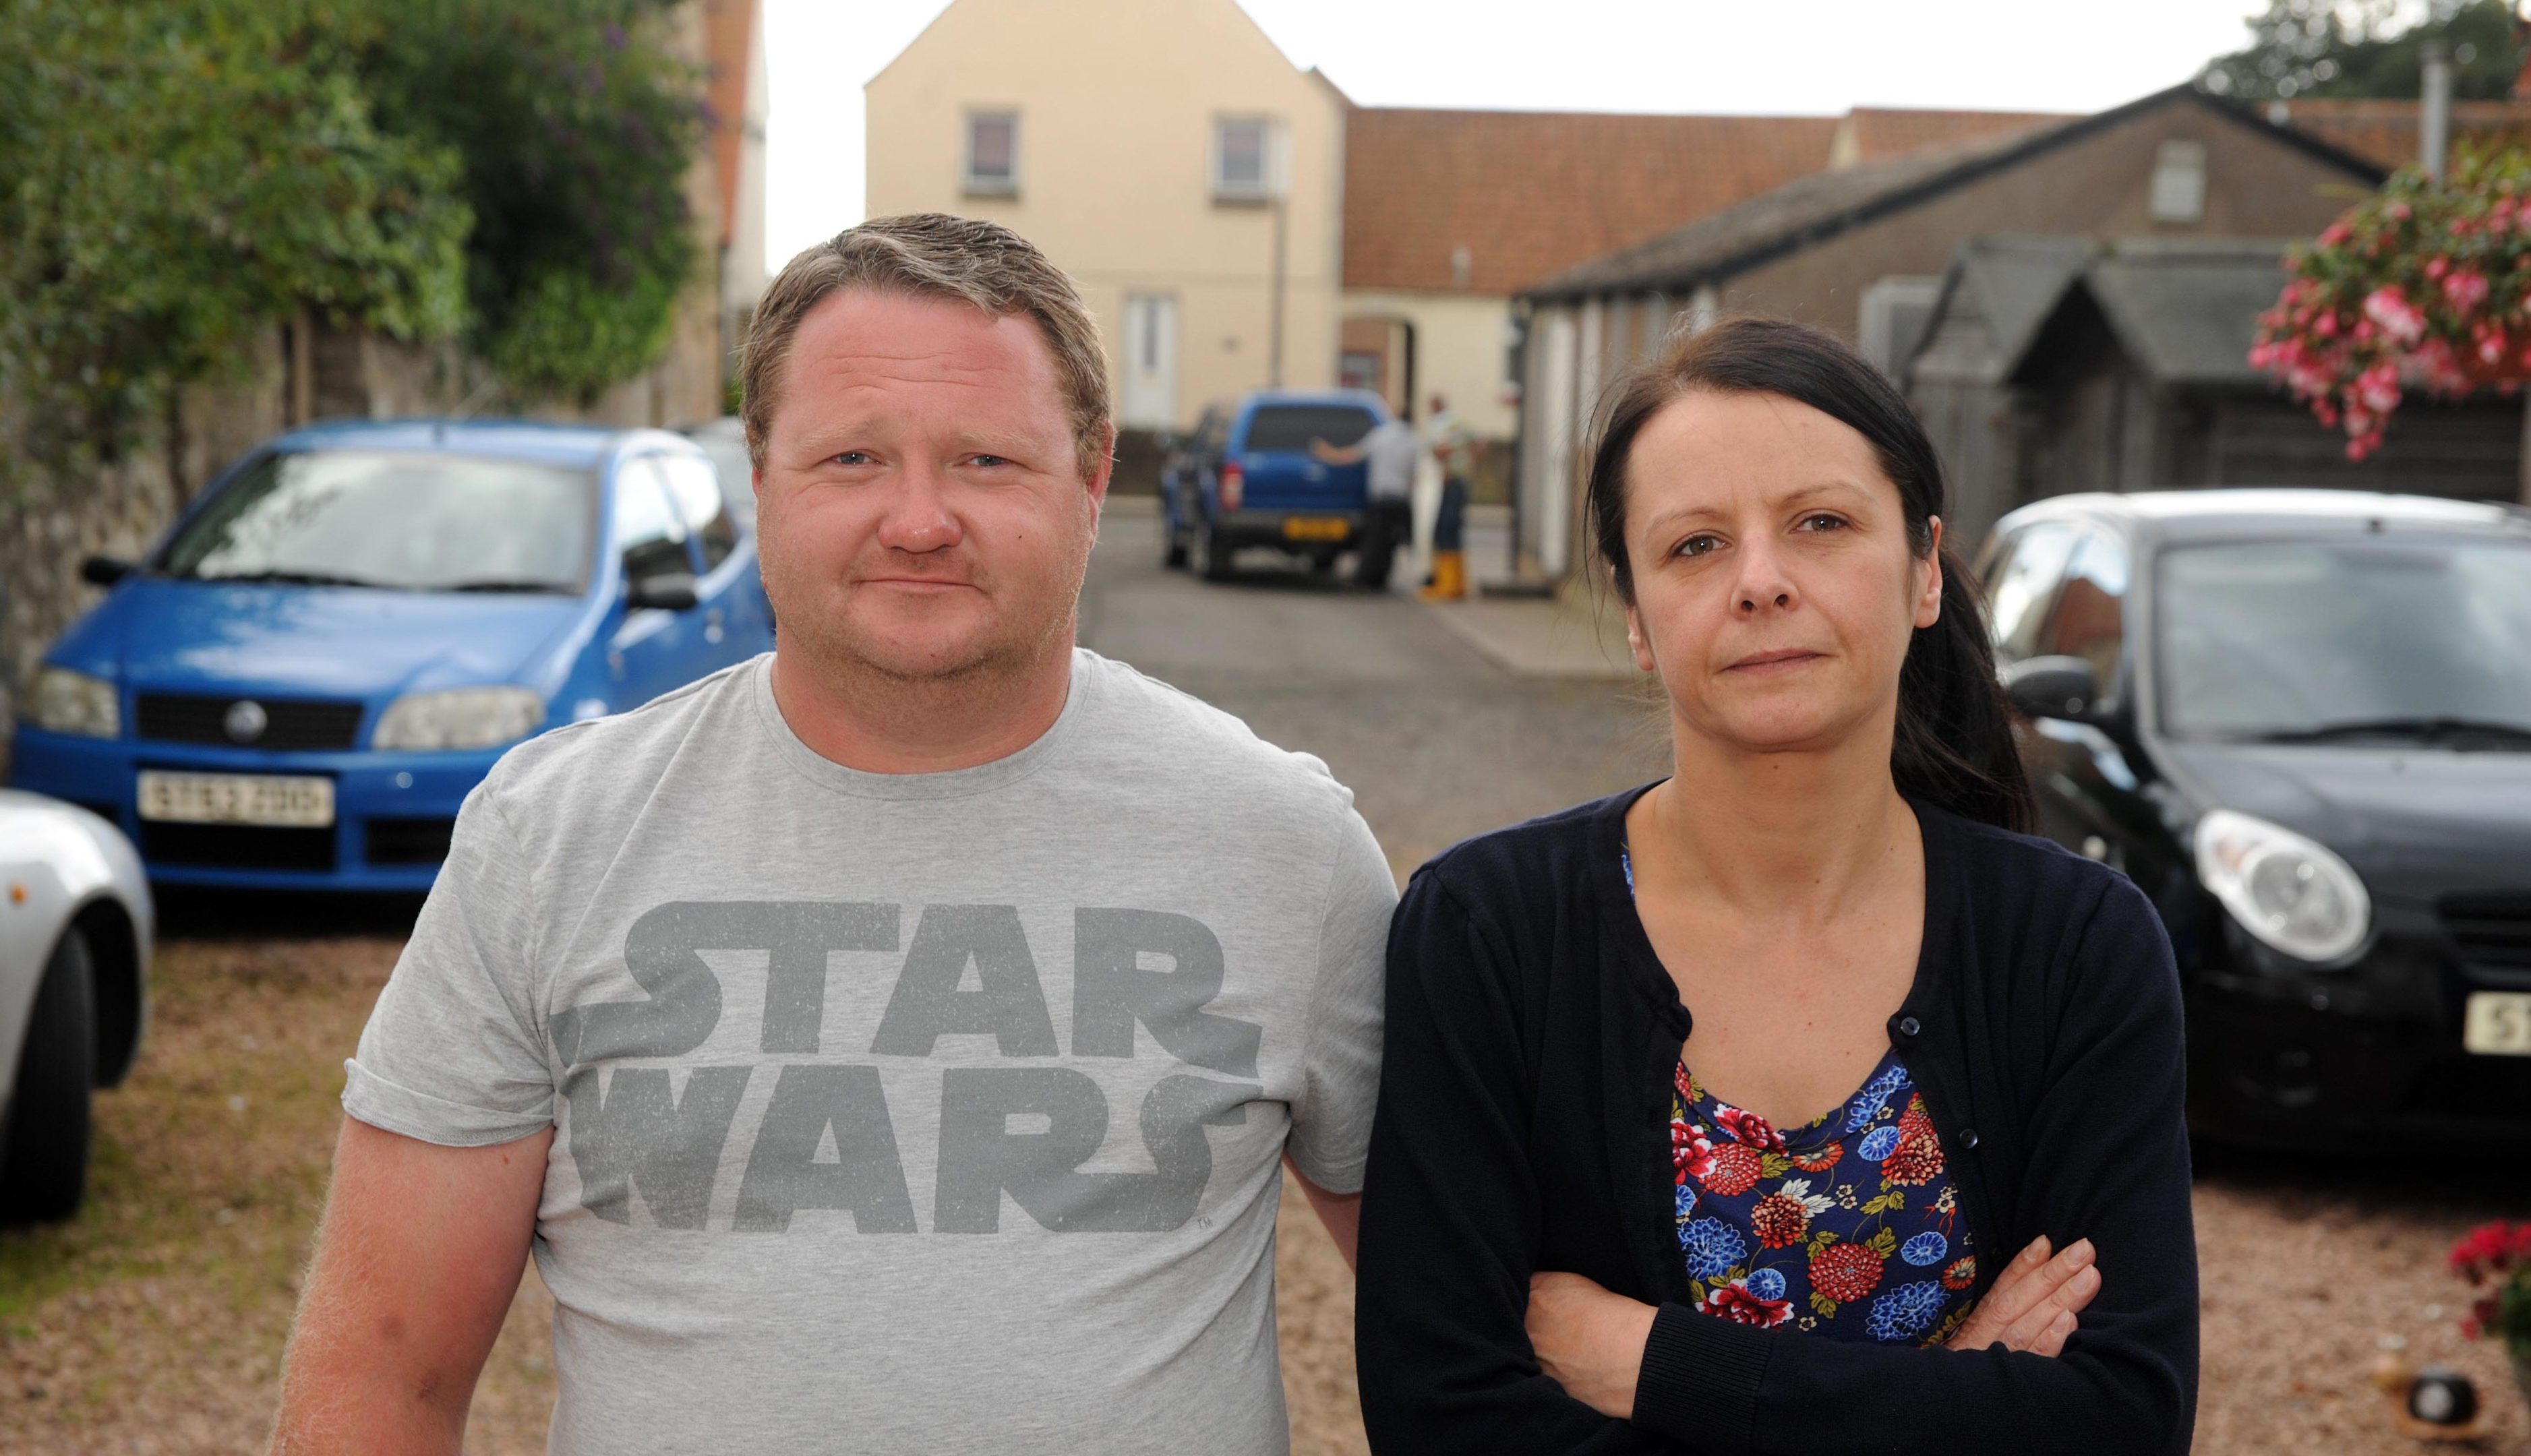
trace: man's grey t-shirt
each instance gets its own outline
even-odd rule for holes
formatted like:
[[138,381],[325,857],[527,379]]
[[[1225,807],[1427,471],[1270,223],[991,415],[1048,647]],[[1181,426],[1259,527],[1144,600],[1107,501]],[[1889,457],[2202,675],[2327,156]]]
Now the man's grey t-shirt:
[[553,1126],[534,1253],[557,1306],[555,1451],[1281,1452],[1288,1447],[1270,1296],[1280,1153],[1327,1190],[1359,1190],[1377,1083],[1381,971],[1394,880],[1348,794],[1317,759],[1276,750],[1219,711],[1084,649],[1056,725],[1021,753],[972,769],[922,775],[861,774],[818,756],[786,727],[762,656],[624,715],[555,730],[509,753],[461,812],[451,855],[351,1063],[344,1106],[362,1122],[440,1145],[498,1145]]

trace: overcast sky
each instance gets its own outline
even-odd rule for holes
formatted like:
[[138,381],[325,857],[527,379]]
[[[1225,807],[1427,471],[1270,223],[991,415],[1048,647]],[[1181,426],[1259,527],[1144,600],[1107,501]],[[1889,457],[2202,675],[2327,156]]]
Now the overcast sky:
[[[1831,114],[1866,105],[2086,112],[2106,108],[2188,79],[2209,57],[2246,44],[2245,16],[2266,10],[2262,0],[2123,0],[2108,5],[2067,0],[1246,0],[1246,9],[1296,65],[1320,67],[1359,104],[1518,109]],[[764,0],[769,80],[767,234],[770,265],[863,218],[863,85],[945,7],[945,0]],[[1090,7],[1100,0],[1043,0]]]

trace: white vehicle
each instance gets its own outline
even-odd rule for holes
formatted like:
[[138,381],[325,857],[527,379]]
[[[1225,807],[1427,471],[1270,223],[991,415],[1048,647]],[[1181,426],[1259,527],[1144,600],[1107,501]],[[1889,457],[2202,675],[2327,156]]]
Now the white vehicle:
[[0,1223],[59,1219],[76,1213],[84,1193],[90,1143],[90,1091],[118,1084],[134,1062],[145,1018],[147,966],[154,927],[152,907],[139,856],[119,829],[84,810],[39,795],[0,789]]

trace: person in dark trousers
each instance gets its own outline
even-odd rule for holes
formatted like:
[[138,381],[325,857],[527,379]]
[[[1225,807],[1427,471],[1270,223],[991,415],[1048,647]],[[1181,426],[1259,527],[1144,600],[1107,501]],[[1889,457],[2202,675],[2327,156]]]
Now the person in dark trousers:
[[1357,1330],[1361,1405],[1375,1453],[2119,1453],[2185,1452],[2191,1439],[2199,1343],[2178,981],[2166,936],[2148,899],[2120,873],[2020,833],[2032,811],[1971,582],[1944,545],[1938,459],[1901,397],[1840,340],[1797,324],[1739,319],[1679,341],[1615,386],[1587,485],[1591,532],[1623,605],[1637,663],[1666,691],[1675,771],[1663,781],[1461,844],[1415,874],[1391,929],[1384,1063],[1361,1223]]
[[1432,546],[1433,572],[1420,595],[1426,600],[1452,600],[1467,595],[1464,528],[1475,456],[1474,434],[1450,412],[1445,396],[1432,395],[1425,429],[1426,442],[1440,467],[1443,484],[1434,521]]
[[1374,427],[1352,447],[1337,447],[1319,437],[1309,444],[1314,457],[1322,463],[1340,466],[1368,462],[1364,531],[1358,550],[1357,584],[1376,590],[1386,588],[1397,549],[1412,542],[1411,489],[1423,447],[1410,418],[1394,415]]

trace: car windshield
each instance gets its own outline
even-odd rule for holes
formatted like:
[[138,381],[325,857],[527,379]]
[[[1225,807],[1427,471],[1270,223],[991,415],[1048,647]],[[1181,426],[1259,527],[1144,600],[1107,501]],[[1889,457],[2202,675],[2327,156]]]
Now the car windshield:
[[2410,539],[2379,534],[2352,539],[2212,544],[2171,548],[2160,559],[2159,603],[2161,716],[2165,730],[2176,736],[2277,741],[2362,737],[2531,739],[2531,541]]
[[1321,439],[1335,447],[1349,447],[1360,441],[1377,423],[1371,411],[1355,406],[1278,405],[1260,407],[1251,418],[1246,435],[1246,449],[1251,452],[1306,451],[1314,439]]
[[167,577],[428,590],[578,592],[592,557],[593,476],[589,471],[495,459],[422,454],[309,451],[267,455],[227,483],[168,543],[155,568]]

